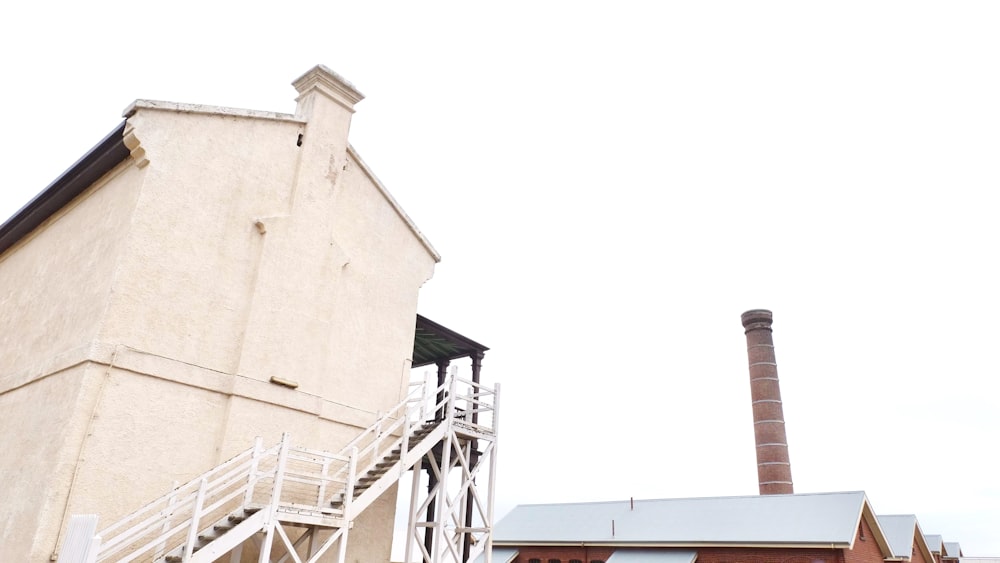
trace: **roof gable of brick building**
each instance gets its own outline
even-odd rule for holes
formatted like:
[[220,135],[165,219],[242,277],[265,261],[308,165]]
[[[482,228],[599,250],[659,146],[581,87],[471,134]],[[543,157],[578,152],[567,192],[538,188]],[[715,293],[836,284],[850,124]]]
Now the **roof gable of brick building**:
[[738,546],[852,547],[862,518],[866,519],[887,558],[891,555],[888,544],[863,492],[691,498],[583,503],[520,505],[497,524],[494,540],[495,545],[562,544],[696,546]]

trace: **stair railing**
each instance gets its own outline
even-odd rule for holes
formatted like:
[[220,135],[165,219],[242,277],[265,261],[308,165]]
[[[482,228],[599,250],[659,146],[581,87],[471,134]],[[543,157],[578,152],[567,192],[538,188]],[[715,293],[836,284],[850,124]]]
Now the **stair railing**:
[[[410,437],[440,411],[465,425],[484,431],[495,431],[495,390],[451,374],[443,385],[434,388],[429,381],[412,383],[404,400],[387,412],[379,414],[374,422],[336,454],[290,446],[287,433],[278,444],[265,449],[259,437],[254,446],[200,475],[99,531],[95,538],[99,546],[97,561],[131,561],[147,553],[164,554],[183,546],[188,557],[202,527],[224,519],[228,513],[254,504],[268,505],[272,513],[267,517],[269,524],[274,511],[301,509],[335,516],[347,514],[358,477],[388,456],[392,449],[400,448],[400,460],[404,460],[411,448]],[[346,496],[341,511],[333,509],[330,502],[331,496],[338,493]],[[261,490],[269,484],[272,491]],[[464,392],[457,391],[459,382]]]
[[456,418],[467,424],[475,427],[481,431],[493,432],[497,431],[495,414],[496,396],[496,389],[473,381],[455,376],[455,382],[464,384],[468,391],[460,393],[459,386],[455,386],[454,397],[456,404],[462,404],[463,408],[455,410],[461,414]]
[[[401,460],[411,445],[409,441],[413,433],[438,412],[445,412],[481,432],[496,432],[494,410],[496,390],[482,384],[453,375],[441,385],[433,389],[429,381],[412,383],[406,399],[380,417],[377,421],[341,450],[341,456],[358,447],[358,467],[367,470],[383,459],[394,447],[401,450]],[[449,404],[454,405],[449,411]]]
[[[392,449],[407,444],[410,434],[427,420],[439,407],[444,405],[448,398],[436,405],[429,402],[436,397],[438,392],[446,389],[447,383],[431,391],[429,382],[410,383],[410,389],[405,399],[388,411],[380,415],[376,421],[345,446],[340,452],[340,456],[349,456],[352,451],[357,451],[357,467],[367,470],[383,459]],[[342,480],[346,474],[346,466],[333,477]],[[364,474],[359,468],[358,474]]]
[[[264,450],[258,441],[255,445],[182,485],[99,531],[96,537],[108,539],[101,541],[97,561],[105,561],[128,550],[128,555],[121,561],[128,561],[154,550],[158,553],[168,552],[182,544],[190,550],[192,534],[197,537],[200,523],[212,520],[205,517],[231,503],[234,510],[238,504],[229,502],[242,495],[242,506],[251,504],[259,480],[275,478],[277,466],[263,472],[260,465],[278,457],[280,443]],[[307,486],[315,485],[315,501],[295,502],[295,498],[280,504],[329,511],[328,499],[331,490],[345,491],[350,480],[348,460],[355,454],[354,466],[365,467],[365,456],[374,464],[384,449],[384,444],[407,420],[407,414],[415,407],[422,413],[426,411],[427,386],[423,382],[412,383],[406,398],[398,405],[380,416],[337,454],[295,448],[292,452],[323,460],[327,466],[314,473],[289,475],[290,480]],[[337,466],[337,470],[331,474],[330,469]]]
[[[261,473],[258,469],[258,463],[261,458],[277,455],[280,444],[264,450],[259,441],[252,448],[248,449],[166,494],[100,531],[97,536],[108,539],[101,543],[96,561],[105,561],[128,549],[128,555],[115,560],[125,562],[130,561],[150,551],[169,551],[182,543],[185,538],[190,538],[192,529],[197,535],[199,523],[214,513],[222,513],[239,505],[234,499],[250,494],[261,477],[270,477],[273,471]],[[164,522],[171,522],[172,526],[164,526]]]
[[[288,434],[284,433],[276,461],[270,497],[270,501],[265,517],[265,528],[267,532],[264,536],[261,547],[261,553],[270,553],[272,541],[274,536],[272,532],[276,524],[275,520],[275,516],[281,497],[284,480],[289,448],[288,439]],[[193,549],[193,541],[186,545],[187,550]],[[186,555],[183,561],[188,561],[190,557],[190,550]]]
[[349,467],[354,458],[350,455],[346,456],[299,447],[289,446],[284,467],[280,474],[283,481],[278,502],[274,507],[285,511],[317,513],[335,517],[341,515],[340,511],[334,510],[328,502],[324,503],[332,494],[345,490],[351,478]]

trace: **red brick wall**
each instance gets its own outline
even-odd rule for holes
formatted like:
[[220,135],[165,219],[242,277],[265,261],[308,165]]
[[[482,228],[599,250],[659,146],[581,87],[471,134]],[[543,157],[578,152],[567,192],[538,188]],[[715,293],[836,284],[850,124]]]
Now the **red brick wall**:
[[697,548],[698,555],[696,563],[843,563],[842,550],[836,549],[743,548]]
[[912,554],[911,559],[911,563],[932,563],[934,561],[928,562],[924,556],[922,550],[917,549],[916,536],[914,539],[914,543],[911,549]]
[[572,560],[577,560],[587,563],[594,561],[606,561],[612,552],[614,548],[565,546],[566,547],[529,547],[519,548],[519,553],[513,563],[528,563],[530,559],[538,559],[543,563],[549,563],[549,559],[556,559],[563,563],[567,563]]
[[[688,548],[698,552],[697,563],[845,563],[841,550],[833,549],[714,548]],[[537,559],[544,563],[550,563],[550,560],[557,560],[561,563],[577,560],[587,563],[594,561],[606,561],[614,550],[613,548],[590,547],[567,547],[524,547],[519,549],[519,554],[513,563],[528,563],[532,559]]]
[[884,559],[883,554],[867,522],[862,518],[860,529],[856,534],[853,550],[844,550],[844,563],[881,563]]

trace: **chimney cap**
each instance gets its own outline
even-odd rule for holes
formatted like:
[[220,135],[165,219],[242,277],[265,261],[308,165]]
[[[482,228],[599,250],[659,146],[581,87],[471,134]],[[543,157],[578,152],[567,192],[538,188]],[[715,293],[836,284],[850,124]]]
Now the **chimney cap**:
[[341,76],[324,65],[317,65],[292,82],[301,97],[311,90],[317,90],[346,108],[353,112],[354,105],[364,99],[364,95],[352,84]]
[[744,312],[741,316],[741,320],[743,325],[746,330],[761,329],[770,329],[773,319],[773,315],[771,311],[766,309],[754,309]]

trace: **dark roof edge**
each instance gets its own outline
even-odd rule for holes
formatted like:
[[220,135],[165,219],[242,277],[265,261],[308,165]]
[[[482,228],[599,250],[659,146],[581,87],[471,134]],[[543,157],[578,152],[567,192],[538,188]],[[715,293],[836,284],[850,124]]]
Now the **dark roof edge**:
[[[416,318],[415,328],[414,351],[412,357],[412,368],[417,368],[440,362],[448,362],[452,360],[469,356],[477,352],[482,353],[490,349],[489,348],[431,320],[418,314]],[[430,342],[420,343],[426,339],[422,335],[427,333],[448,343],[445,350],[438,350],[425,353]]]
[[422,327],[441,335],[445,336],[453,341],[459,342],[470,348],[485,352],[489,350],[489,348],[435,322],[417,313],[417,319],[416,323],[417,327]]
[[127,158],[130,152],[124,143],[124,132],[126,121],[119,125],[55,180],[0,226],[0,255],[1,255],[94,183],[101,177]]

